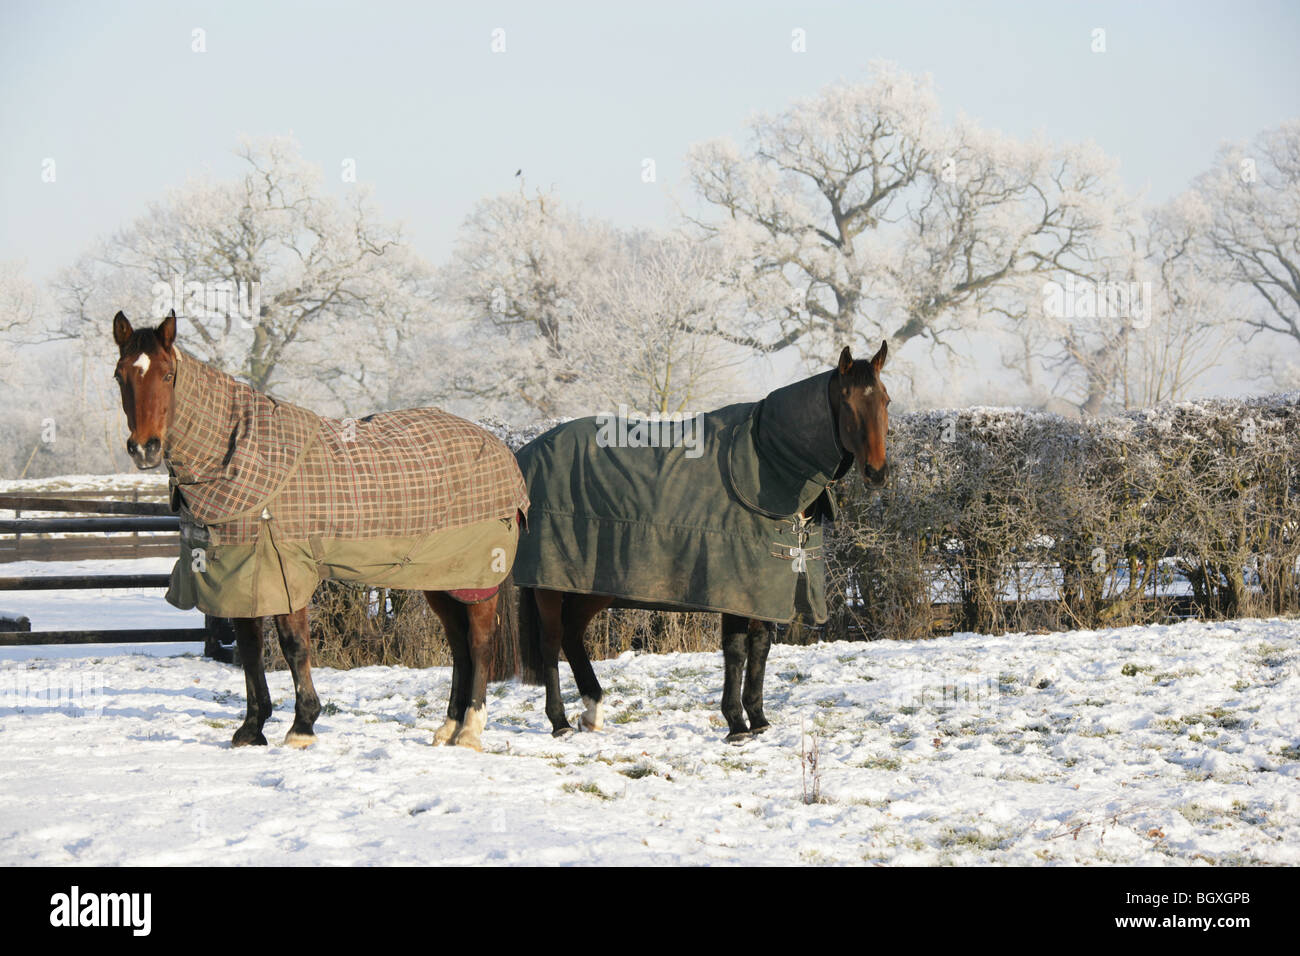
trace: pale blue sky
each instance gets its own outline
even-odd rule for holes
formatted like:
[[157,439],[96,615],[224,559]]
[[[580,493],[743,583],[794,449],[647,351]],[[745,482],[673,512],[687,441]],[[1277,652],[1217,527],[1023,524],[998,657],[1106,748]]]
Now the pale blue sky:
[[[477,4],[224,2],[39,3],[0,2],[0,259],[26,258],[37,279],[70,262],[96,237],[128,222],[189,173],[233,173],[236,136],[293,133],[339,191],[339,163],[352,156],[386,217],[402,220],[414,245],[435,262],[446,256],[458,226],[479,197],[515,187],[514,171],[522,166],[530,185],[555,188],[563,198],[623,225],[666,226],[689,144],[721,134],[740,134],[752,110],[773,111],[837,78],[861,78],[872,59],[893,59],[909,71],[933,73],[945,113],[963,111],[1012,135],[1041,130],[1054,140],[1092,139],[1121,161],[1125,181],[1159,201],[1175,193],[1208,164],[1219,141],[1243,140],[1300,112],[1300,3],[1269,3],[491,3]],[[640,181],[645,156],[657,160],[658,183]],[[1106,29],[1107,53],[1091,53],[1091,30]],[[190,52],[193,28],[206,30],[207,53]],[[791,30],[807,32],[807,53],[791,52]],[[491,53],[491,31],[505,29],[507,52]],[[41,182],[41,163],[56,160],[57,183]]]

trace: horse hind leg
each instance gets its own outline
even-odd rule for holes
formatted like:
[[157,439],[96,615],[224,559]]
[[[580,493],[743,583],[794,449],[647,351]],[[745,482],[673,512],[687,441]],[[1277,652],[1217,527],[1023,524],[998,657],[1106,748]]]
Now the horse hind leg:
[[246,716],[244,722],[236,731],[232,740],[232,747],[255,745],[266,746],[267,742],[262,730],[272,711],[272,705],[265,675],[263,656],[263,639],[262,620],[258,618],[238,618],[234,623],[237,644],[246,682]]
[[743,705],[749,720],[750,733],[756,735],[765,732],[770,726],[763,712],[763,689],[765,677],[765,667],[772,640],[772,626],[762,621],[750,620],[748,632],[748,652],[742,698]]
[[749,620],[729,614],[722,614],[722,635],[721,641],[724,658],[724,683],[721,707],[722,713],[728,724],[729,732],[725,740],[729,743],[742,743],[752,736],[751,730],[745,719],[745,714],[742,702],[742,684],[744,679],[748,650]]
[[450,743],[461,729],[469,703],[471,662],[468,632],[468,617],[464,605],[442,592],[425,591],[426,599],[441,621],[453,658],[452,678],[446,719],[434,734],[433,745],[438,746]]
[[[564,632],[564,609],[567,597],[565,593],[535,588],[532,593],[541,635],[541,672],[546,694],[545,712],[552,725],[552,736],[561,737],[574,732],[565,715],[561,696],[558,661]],[[527,600],[526,594],[521,594],[521,600]]]
[[468,622],[468,638],[470,662],[472,667],[468,701],[463,713],[461,726],[450,741],[454,745],[482,751],[481,735],[486,725],[486,706],[487,678],[491,652],[491,641],[495,628],[497,597],[488,600],[465,606]]
[[284,740],[284,745],[304,750],[315,742],[314,723],[322,709],[312,681],[310,663],[310,632],[308,610],[303,608],[288,614],[276,615],[275,620],[281,649],[291,671],[295,687],[295,716],[293,724]]
[[583,595],[570,598],[566,605],[563,626],[563,649],[574,675],[585,709],[572,718],[582,731],[599,731],[603,729],[603,691],[585,648],[585,632],[592,619],[612,604],[613,598],[599,595]]

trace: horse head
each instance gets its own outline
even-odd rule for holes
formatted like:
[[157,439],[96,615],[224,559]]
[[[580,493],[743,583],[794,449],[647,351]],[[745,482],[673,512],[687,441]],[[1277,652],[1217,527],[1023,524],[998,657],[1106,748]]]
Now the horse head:
[[835,415],[841,444],[860,463],[864,482],[880,486],[887,476],[886,448],[889,396],[879,377],[887,356],[887,343],[883,342],[873,359],[866,362],[854,360],[847,345],[842,351],[838,366],[838,376],[832,378],[830,387],[832,408]]
[[172,408],[176,362],[173,346],[176,329],[176,319],[174,310],[154,329],[134,330],[123,312],[119,311],[113,320],[113,335],[121,353],[113,376],[119,386],[129,431],[127,451],[141,470],[156,467],[161,461]]

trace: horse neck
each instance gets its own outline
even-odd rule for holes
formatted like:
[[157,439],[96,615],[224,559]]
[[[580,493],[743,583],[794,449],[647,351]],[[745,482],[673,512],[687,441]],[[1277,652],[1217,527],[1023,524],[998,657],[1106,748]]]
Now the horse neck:
[[203,471],[219,468],[228,450],[228,440],[237,425],[239,406],[238,397],[243,387],[231,376],[202,362],[177,349],[175,386],[173,392],[165,457],[172,470]]

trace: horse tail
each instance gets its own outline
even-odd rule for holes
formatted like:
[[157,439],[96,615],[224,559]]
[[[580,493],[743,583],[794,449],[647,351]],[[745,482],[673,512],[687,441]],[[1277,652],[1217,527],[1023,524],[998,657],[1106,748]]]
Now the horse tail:
[[517,595],[517,625],[515,633],[517,650],[515,656],[517,667],[515,674],[525,683],[533,685],[543,684],[542,635],[540,618],[532,588],[515,588]]
[[489,669],[489,680],[494,681],[508,680],[518,675],[520,671],[517,605],[518,601],[518,591],[511,572],[499,585],[496,597],[496,625],[492,635]]

